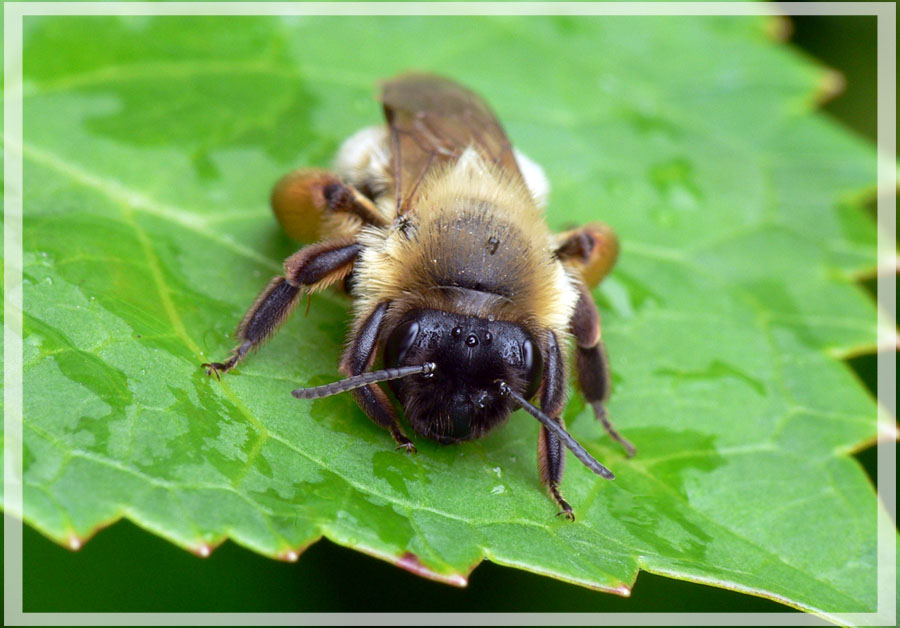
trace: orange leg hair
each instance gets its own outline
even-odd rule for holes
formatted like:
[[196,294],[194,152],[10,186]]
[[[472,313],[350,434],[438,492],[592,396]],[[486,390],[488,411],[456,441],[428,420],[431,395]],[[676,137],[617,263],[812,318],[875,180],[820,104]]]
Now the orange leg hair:
[[557,244],[556,255],[565,265],[577,269],[586,285],[589,289],[597,286],[600,282],[612,269],[618,256],[619,250],[618,238],[612,228],[602,223],[591,223],[580,228],[562,233],[557,235]]
[[289,236],[300,241],[314,241],[319,239],[354,235],[361,224],[385,225],[386,221],[372,202],[354,187],[344,183],[331,172],[314,169],[300,169],[285,175],[274,186],[271,196],[271,206],[278,221]]

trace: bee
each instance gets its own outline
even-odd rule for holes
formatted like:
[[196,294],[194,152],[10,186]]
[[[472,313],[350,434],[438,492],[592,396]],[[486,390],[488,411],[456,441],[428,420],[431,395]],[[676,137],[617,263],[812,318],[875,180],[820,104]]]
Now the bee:
[[615,476],[567,433],[561,416],[566,400],[567,340],[573,339],[578,387],[609,435],[623,446],[629,458],[636,450],[609,422],[604,406],[610,391],[609,365],[601,338],[600,316],[589,291],[611,270],[618,254],[618,239],[609,227],[598,222],[554,236],[542,216],[550,186],[541,168],[513,147],[488,105],[472,91],[448,79],[424,73],[407,73],[383,82],[380,95],[387,124],[365,128],[346,140],[336,155],[334,171],[301,169],[285,175],[274,187],[270,203],[285,232],[299,240],[317,240],[284,260],[284,275],[273,278],[255,300],[235,330],[239,343],[226,361],[203,364],[209,374],[218,376],[233,368],[276,331],[296,307],[302,296],[341,282],[354,300],[354,322],[338,368],[347,378],[324,386],[293,390],[298,399],[318,398],[349,391],[368,418],[391,433],[398,447],[413,453],[416,447],[403,431],[391,400],[379,383],[387,382],[415,434],[447,445],[485,436],[520,406],[539,420],[538,457],[540,478],[566,518],[574,521],[573,509],[560,492],[566,446],[591,470],[609,480]]

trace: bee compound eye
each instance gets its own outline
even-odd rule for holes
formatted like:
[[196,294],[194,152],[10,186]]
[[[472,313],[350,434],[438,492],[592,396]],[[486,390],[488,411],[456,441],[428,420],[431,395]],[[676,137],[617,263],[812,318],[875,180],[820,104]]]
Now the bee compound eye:
[[395,329],[389,337],[385,347],[385,364],[390,367],[395,367],[401,364],[405,358],[409,350],[415,342],[419,334],[420,326],[417,321],[408,321]]
[[543,373],[543,358],[538,348],[532,340],[526,339],[522,344],[523,369],[526,375],[526,380],[528,384],[525,396],[526,400],[530,398],[538,391]]

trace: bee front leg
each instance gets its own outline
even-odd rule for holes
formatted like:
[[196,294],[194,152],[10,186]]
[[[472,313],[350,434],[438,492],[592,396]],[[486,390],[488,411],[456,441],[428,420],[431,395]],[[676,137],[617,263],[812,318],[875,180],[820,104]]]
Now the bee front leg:
[[[389,302],[382,302],[374,308],[370,314],[365,317],[354,333],[352,341],[343,355],[339,371],[348,376],[354,376],[370,369],[375,359],[375,351],[385,315],[388,309]],[[374,423],[390,431],[398,446],[408,452],[415,453],[416,449],[411,440],[404,435],[399,426],[398,420],[389,399],[381,388],[375,384],[370,384],[351,392],[359,406]]]
[[[571,507],[561,494],[559,488],[564,469],[565,457],[565,447],[556,434],[541,426],[538,443],[538,460],[540,477],[561,509],[559,514],[574,522],[574,517]],[[549,332],[549,341],[546,351],[543,377],[541,388],[541,410],[565,428],[561,415],[565,402],[565,368],[556,336],[553,332]]]
[[289,316],[297,305],[303,286],[309,292],[321,289],[343,278],[352,268],[362,246],[351,240],[336,240],[316,244],[305,247],[287,259],[284,264],[285,275],[273,278],[256,299],[239,324],[235,334],[241,343],[232,350],[231,356],[224,362],[203,363],[208,375],[219,375],[235,367],[247,354],[250,350],[258,346],[276,332],[278,328]]
[[611,437],[622,445],[628,457],[632,457],[636,452],[635,447],[619,433],[609,420],[604,405],[609,396],[610,388],[610,381],[608,361],[601,338],[600,319],[596,306],[590,294],[584,286],[579,286],[580,295],[571,322],[571,329],[576,341],[576,367],[579,385],[586,399],[593,409],[596,417],[602,424]]

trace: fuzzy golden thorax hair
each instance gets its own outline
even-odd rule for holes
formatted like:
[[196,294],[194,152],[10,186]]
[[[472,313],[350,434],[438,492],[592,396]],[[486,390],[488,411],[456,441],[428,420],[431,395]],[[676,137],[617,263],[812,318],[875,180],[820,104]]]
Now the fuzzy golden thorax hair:
[[429,308],[521,324],[537,335],[548,328],[564,336],[578,296],[572,279],[554,256],[554,240],[525,185],[477,156],[471,148],[458,161],[425,177],[405,214],[396,217],[386,229],[364,227],[358,240],[365,246],[356,266],[359,314],[370,311],[378,302],[391,301],[390,319],[394,321],[412,308]]

